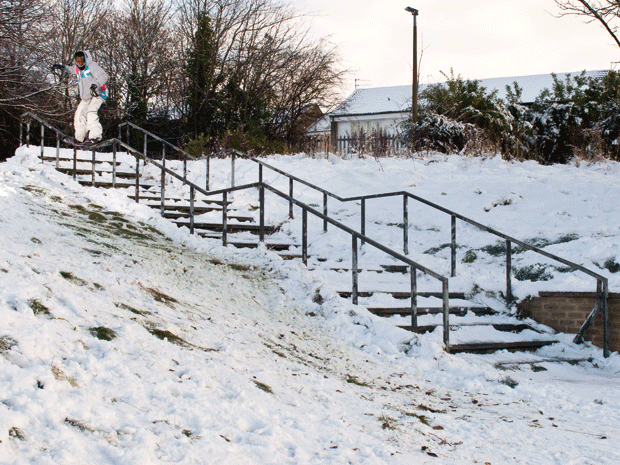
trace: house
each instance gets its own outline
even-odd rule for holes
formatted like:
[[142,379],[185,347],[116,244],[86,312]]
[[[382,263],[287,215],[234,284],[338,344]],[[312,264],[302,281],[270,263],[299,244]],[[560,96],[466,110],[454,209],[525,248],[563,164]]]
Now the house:
[[[350,141],[355,135],[364,134],[382,133],[394,136],[400,132],[398,125],[410,117],[412,86],[410,85],[374,88],[361,88],[356,90],[334,111],[329,115],[330,121],[330,132],[332,148],[339,152],[348,151]],[[478,80],[481,86],[491,92],[496,90],[499,98],[506,99],[506,87],[512,88],[515,82],[522,90],[521,100],[525,105],[533,103],[543,89],[553,87],[554,80],[551,74],[486,79]],[[607,74],[607,70],[585,72],[586,77],[602,77]],[[563,82],[568,75],[577,76],[582,72],[573,73],[556,73],[557,78]],[[420,93],[431,84],[421,84],[419,88]]]

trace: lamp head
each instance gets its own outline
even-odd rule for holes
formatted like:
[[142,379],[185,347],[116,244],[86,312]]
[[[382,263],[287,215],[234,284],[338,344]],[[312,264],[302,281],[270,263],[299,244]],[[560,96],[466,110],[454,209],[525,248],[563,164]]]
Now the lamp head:
[[405,8],[406,11],[412,13],[412,15],[417,16],[418,14],[418,10],[413,8],[409,6]]

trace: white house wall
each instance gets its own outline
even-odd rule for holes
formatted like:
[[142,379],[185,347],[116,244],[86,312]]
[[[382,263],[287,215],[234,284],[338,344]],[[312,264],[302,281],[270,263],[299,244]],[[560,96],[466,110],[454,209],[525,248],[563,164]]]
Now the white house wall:
[[360,134],[362,131],[367,134],[380,130],[390,135],[394,135],[400,132],[399,124],[408,117],[408,113],[392,113],[394,114],[376,115],[370,115],[352,116],[343,121],[339,121],[340,118],[335,118],[334,121],[337,125],[337,138],[351,137],[355,134]]

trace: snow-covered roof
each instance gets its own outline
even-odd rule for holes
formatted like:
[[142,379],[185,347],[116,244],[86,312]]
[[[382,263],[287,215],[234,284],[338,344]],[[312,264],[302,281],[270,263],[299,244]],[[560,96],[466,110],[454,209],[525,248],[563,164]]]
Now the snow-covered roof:
[[[404,112],[411,107],[412,85],[399,86],[357,89],[333,112],[331,116],[359,115]],[[522,103],[532,103],[544,88],[551,89],[554,81],[551,74],[540,74],[523,76],[492,78],[478,80],[481,86],[486,88],[489,92],[497,90],[497,95],[502,99],[506,97],[506,86],[512,87],[515,81],[522,90]],[[602,77],[609,71],[605,70],[598,70],[596,71],[585,71],[585,77]],[[577,76],[582,72],[574,72],[572,73],[557,73],[558,80],[564,81],[568,75]],[[419,88],[420,92],[432,84],[421,84]]]
[[311,135],[315,135],[324,133],[330,131],[331,125],[329,115],[325,115],[316,121],[307,128],[306,134]]

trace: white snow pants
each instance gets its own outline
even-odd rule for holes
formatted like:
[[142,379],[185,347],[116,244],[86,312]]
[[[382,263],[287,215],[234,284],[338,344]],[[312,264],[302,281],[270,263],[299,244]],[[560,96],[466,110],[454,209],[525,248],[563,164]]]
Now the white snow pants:
[[99,121],[98,110],[103,103],[103,99],[99,97],[94,97],[88,100],[81,100],[76,111],[74,119],[75,135],[75,139],[81,142],[85,139],[88,133],[90,139],[98,139],[102,138],[102,127]]

